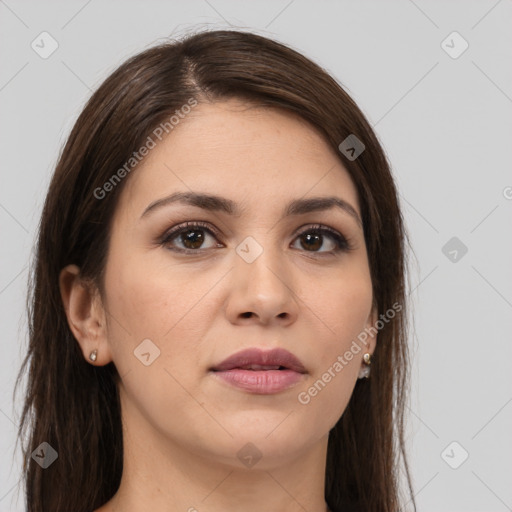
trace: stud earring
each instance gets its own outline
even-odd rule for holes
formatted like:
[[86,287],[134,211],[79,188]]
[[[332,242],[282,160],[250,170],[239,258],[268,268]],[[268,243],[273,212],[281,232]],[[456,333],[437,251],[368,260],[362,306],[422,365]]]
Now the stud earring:
[[92,351],[89,356],[89,359],[94,362],[95,360],[96,362],[97,356],[97,351],[96,349]]
[[369,353],[365,353],[363,357],[363,361],[365,365],[365,366],[360,369],[358,377],[359,379],[364,378],[368,379],[370,374],[371,356]]

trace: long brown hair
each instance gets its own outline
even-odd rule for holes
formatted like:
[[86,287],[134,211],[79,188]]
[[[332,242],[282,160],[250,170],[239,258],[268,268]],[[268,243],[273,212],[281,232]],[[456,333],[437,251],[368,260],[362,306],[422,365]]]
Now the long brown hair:
[[[379,332],[370,378],[358,380],[346,410],[329,435],[326,471],[325,500],[333,511],[395,512],[403,505],[399,473],[404,464],[409,502],[414,502],[404,443],[404,415],[409,377],[405,291],[405,233],[396,190],[387,159],[366,118],[346,92],[328,73],[299,53],[282,44],[251,33],[223,30],[194,33],[181,40],[162,43],[130,58],[112,73],[91,97],[74,126],[59,159],[46,198],[41,219],[29,295],[29,346],[15,388],[28,367],[27,388],[18,435],[21,441],[29,429],[23,449],[27,512],[89,512],[105,503],[114,495],[121,481],[123,448],[117,371],[113,363],[98,367],[86,363],[68,325],[59,290],[59,271],[68,264],[79,265],[82,278],[91,280],[102,290],[102,275],[107,256],[111,219],[127,176],[99,200],[97,192],[131,157],[154,130],[192,97],[199,102],[238,98],[260,105],[293,111],[321,131],[350,174],[358,190],[375,302],[380,314],[399,304],[403,307]],[[45,441],[58,452],[58,459],[45,470],[32,460],[31,453]],[[352,133],[364,144],[365,149],[356,160],[339,151],[338,146]]]

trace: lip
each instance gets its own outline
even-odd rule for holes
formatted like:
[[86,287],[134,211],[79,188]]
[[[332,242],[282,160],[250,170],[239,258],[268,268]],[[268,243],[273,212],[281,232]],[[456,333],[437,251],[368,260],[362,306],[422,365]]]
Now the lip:
[[[236,353],[210,369],[211,373],[229,384],[249,392],[260,394],[273,394],[292,387],[302,380],[307,372],[303,364],[295,355],[283,348],[278,348],[266,351],[256,348],[250,348]],[[252,365],[273,367],[278,366],[282,369],[249,369],[245,367]]]

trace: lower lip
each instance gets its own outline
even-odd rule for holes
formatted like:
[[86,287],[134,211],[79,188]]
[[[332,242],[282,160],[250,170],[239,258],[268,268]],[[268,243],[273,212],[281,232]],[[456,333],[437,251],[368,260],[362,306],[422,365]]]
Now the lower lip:
[[223,380],[236,387],[253,393],[262,394],[271,394],[279,392],[289,388],[298,383],[304,375],[290,369],[276,370],[253,370],[233,369],[223,371],[214,371],[213,373]]

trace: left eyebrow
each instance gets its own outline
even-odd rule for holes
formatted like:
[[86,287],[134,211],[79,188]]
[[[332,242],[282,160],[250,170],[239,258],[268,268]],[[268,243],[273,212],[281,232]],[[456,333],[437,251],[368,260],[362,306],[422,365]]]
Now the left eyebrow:
[[353,217],[362,229],[362,222],[355,208],[348,202],[338,197],[332,196],[327,197],[315,197],[307,199],[299,199],[291,201],[286,207],[284,216],[297,215],[318,211],[328,210],[336,207]]
[[[141,216],[141,219],[151,212],[174,203],[180,203],[198,207],[210,211],[221,211],[233,216],[240,216],[244,211],[238,204],[231,200],[220,196],[208,194],[191,192],[176,192],[164,198],[152,202],[144,211]],[[359,226],[362,227],[362,222],[356,210],[350,203],[336,196],[327,196],[293,200],[285,206],[283,217],[295,215],[301,215],[312,212],[328,210],[334,208],[338,208],[355,219]]]

